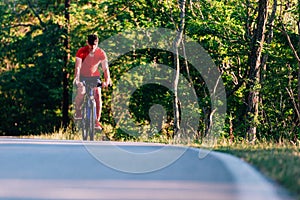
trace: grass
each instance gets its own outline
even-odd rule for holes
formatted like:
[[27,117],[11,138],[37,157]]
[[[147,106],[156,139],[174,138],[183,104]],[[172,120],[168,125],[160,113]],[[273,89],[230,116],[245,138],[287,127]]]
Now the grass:
[[231,154],[236,156],[244,160],[252,165],[258,169],[261,173],[275,181],[280,185],[287,189],[290,193],[296,197],[296,199],[300,200],[300,144],[292,144],[288,142],[281,143],[263,142],[258,142],[255,144],[249,144],[245,142],[238,142],[240,143],[226,144],[220,144],[215,147],[215,150]]
[[[231,143],[224,139],[217,144],[214,148],[215,151],[220,151],[234,155],[244,160],[256,168],[267,177],[272,179],[285,188],[299,200],[300,200],[300,143],[294,144],[287,142],[278,143],[268,142],[257,142],[254,144],[250,144],[244,141],[242,141]],[[81,140],[81,132],[65,131],[67,132],[59,131],[57,133],[51,134],[44,134],[37,136],[25,136],[29,138],[68,140]],[[107,139],[114,140],[114,134],[115,130],[111,126],[107,125],[101,134],[97,134],[95,137],[96,140],[102,140],[105,135]],[[164,138],[154,138],[151,140],[140,137],[139,141],[145,142],[168,143],[168,141]],[[202,147],[195,144],[194,147]]]

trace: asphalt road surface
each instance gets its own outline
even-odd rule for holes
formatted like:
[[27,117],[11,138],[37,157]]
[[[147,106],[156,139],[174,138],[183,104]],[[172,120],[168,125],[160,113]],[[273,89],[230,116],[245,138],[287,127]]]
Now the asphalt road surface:
[[285,191],[273,182],[265,178],[249,165],[237,158],[226,154],[198,149],[170,146],[159,144],[100,142],[86,143],[79,141],[62,141],[7,139],[0,139],[0,199],[11,200],[77,199],[133,200],[137,199],[142,200],[220,200],[268,200],[291,199]]

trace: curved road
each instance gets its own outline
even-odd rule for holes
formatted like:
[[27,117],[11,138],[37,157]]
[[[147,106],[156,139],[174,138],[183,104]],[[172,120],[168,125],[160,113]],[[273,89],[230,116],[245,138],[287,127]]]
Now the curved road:
[[[77,199],[132,200],[136,199],[143,200],[175,200],[179,199],[186,200],[236,200],[276,200],[291,199],[284,190],[261,175],[253,168],[241,160],[227,154],[206,151],[199,149],[168,146],[169,152],[175,152],[184,149],[182,156],[160,169],[139,173],[127,172],[116,167],[110,167],[109,160],[114,162],[123,169],[142,169],[146,166],[150,166],[170,160],[168,154],[154,158],[150,161],[135,162],[133,154],[146,155],[154,152],[158,153],[167,146],[160,144],[124,143],[98,142],[86,143],[79,141],[63,141],[7,139],[0,139],[0,199],[11,200]],[[127,153],[121,156],[114,151],[116,147]],[[101,152],[104,161],[95,156],[93,152]]]

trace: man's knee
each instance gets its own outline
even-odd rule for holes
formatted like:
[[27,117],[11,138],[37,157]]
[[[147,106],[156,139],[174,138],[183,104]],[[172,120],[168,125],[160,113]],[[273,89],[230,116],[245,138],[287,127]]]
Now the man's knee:
[[100,101],[101,99],[101,92],[100,88],[95,88],[94,91],[94,96],[97,101]]
[[83,86],[79,86],[77,89],[77,96],[82,96],[83,97],[85,93],[85,87]]

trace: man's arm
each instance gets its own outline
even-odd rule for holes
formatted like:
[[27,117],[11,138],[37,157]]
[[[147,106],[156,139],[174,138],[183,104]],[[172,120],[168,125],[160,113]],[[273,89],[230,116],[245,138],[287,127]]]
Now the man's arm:
[[110,73],[108,65],[108,61],[106,60],[104,60],[101,62],[102,68],[104,75],[105,82],[103,83],[103,87],[109,87],[107,86],[111,85]]
[[82,59],[78,57],[76,57],[75,66],[75,83],[77,86],[80,82],[80,71],[82,64]]
[[109,70],[107,58],[106,58],[100,62],[102,63],[101,64],[104,75],[105,82],[103,83],[103,87],[107,87],[112,84],[110,77],[110,72]]

